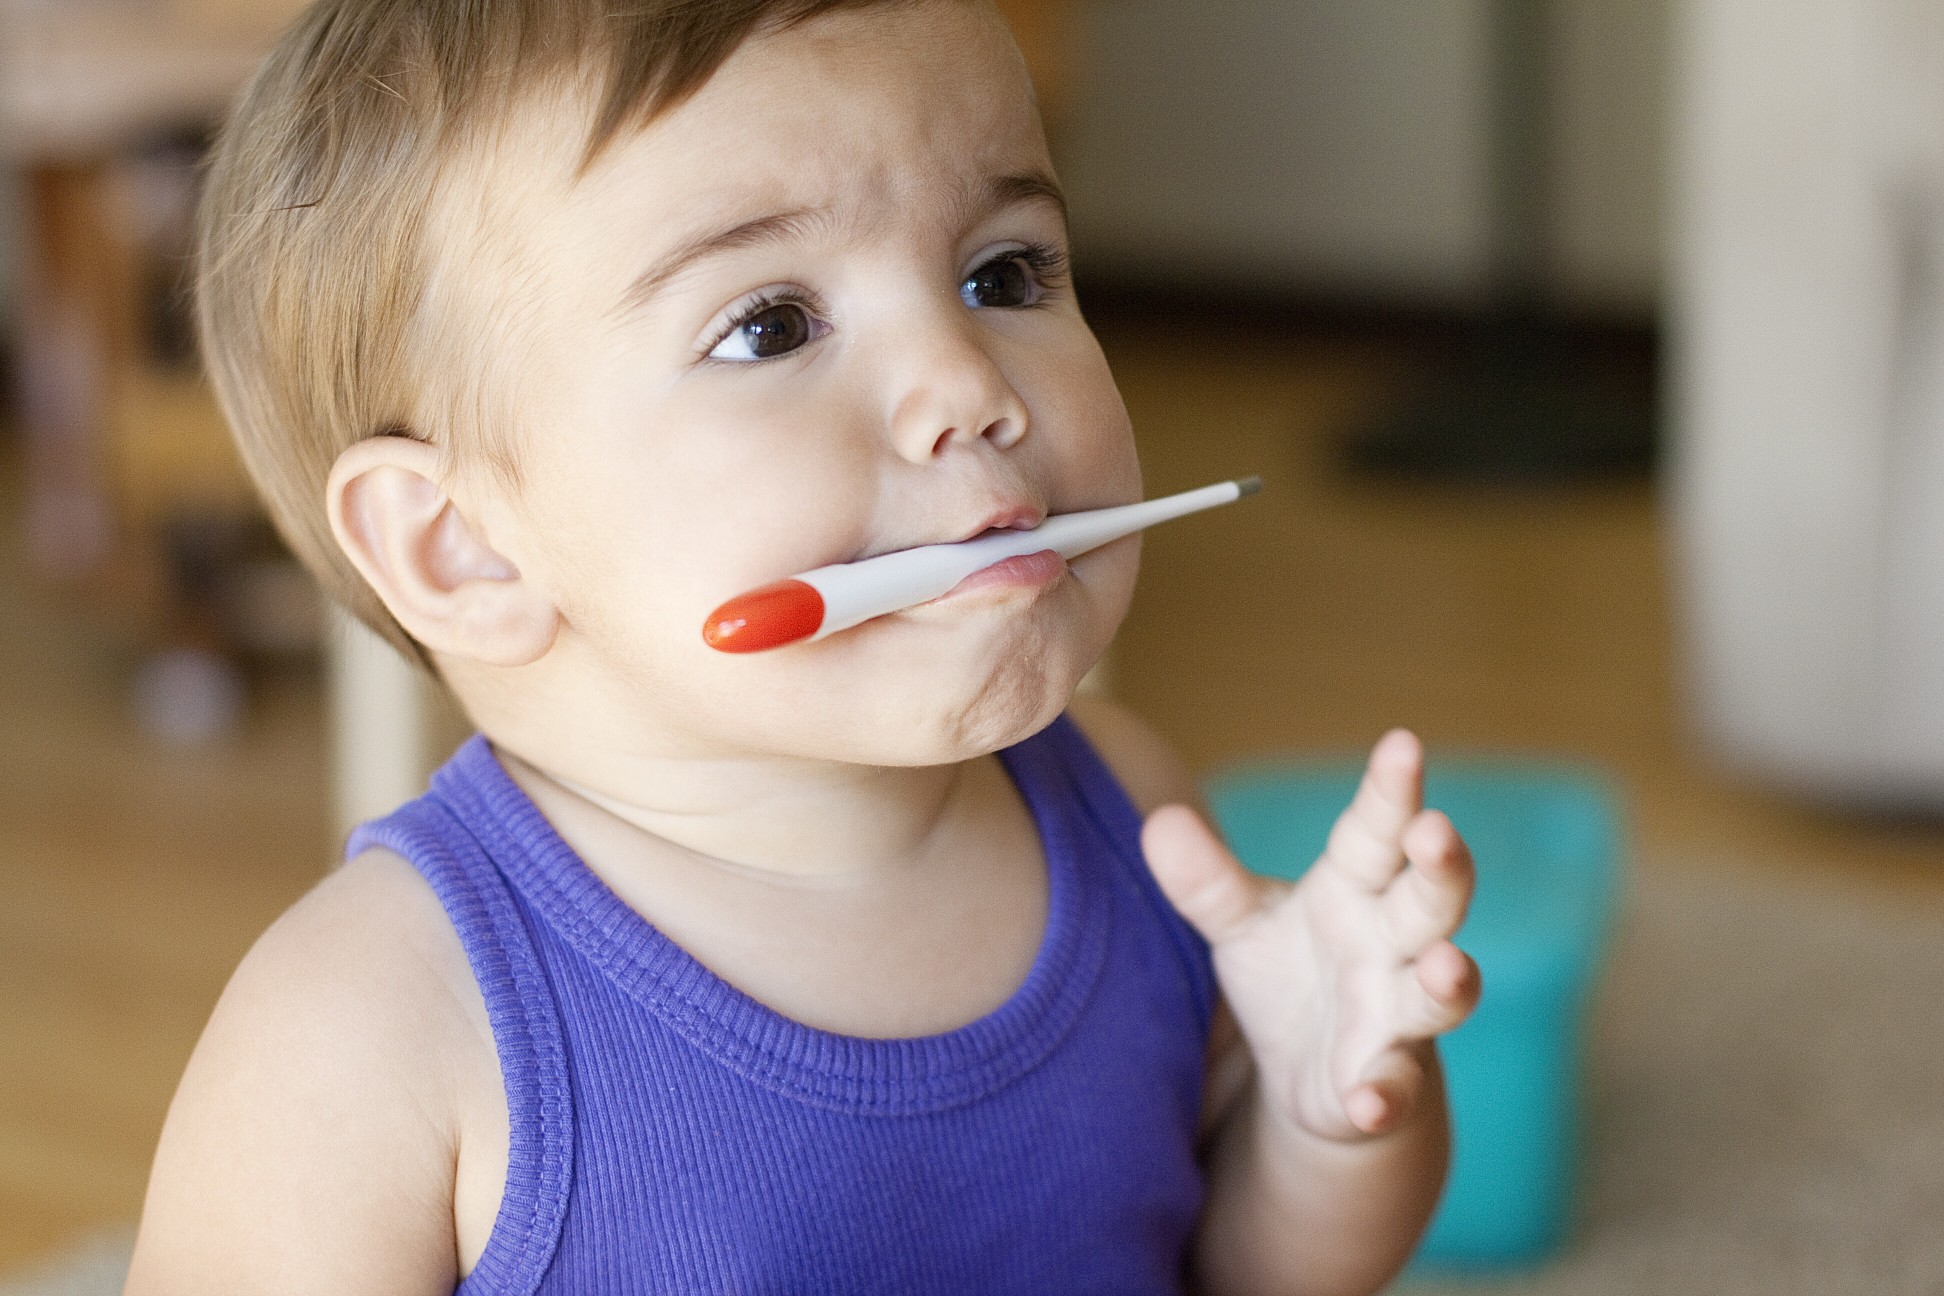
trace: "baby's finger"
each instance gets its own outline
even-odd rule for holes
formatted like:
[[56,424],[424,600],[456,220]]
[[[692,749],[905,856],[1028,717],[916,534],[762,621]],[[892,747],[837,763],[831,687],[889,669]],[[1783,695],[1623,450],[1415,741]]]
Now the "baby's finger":
[[1403,846],[1409,864],[1384,895],[1382,911],[1396,954],[1412,959],[1432,944],[1455,935],[1464,920],[1475,888],[1475,867],[1469,850],[1446,816],[1436,811],[1425,811],[1416,816],[1403,834]]
[[1423,1090],[1426,1075],[1424,1063],[1408,1049],[1400,1047],[1387,1050],[1374,1059],[1362,1078],[1342,1099],[1345,1115],[1353,1126],[1367,1135],[1379,1135],[1394,1129],[1410,1117]]
[[1333,827],[1323,861],[1328,865],[1339,867],[1358,884],[1374,891],[1386,886],[1404,864],[1402,833],[1422,806],[1423,747],[1409,730],[1390,730],[1376,745],[1353,801]]
[[1482,991],[1482,978],[1474,961],[1456,946],[1446,942],[1431,947],[1411,967],[1402,986],[1398,1031],[1403,1038],[1417,1040],[1428,1039],[1449,1032],[1464,1022],[1476,1007]]
[[1261,908],[1271,884],[1247,871],[1226,848],[1199,815],[1184,805],[1169,805],[1151,813],[1142,830],[1141,841],[1150,870],[1167,899],[1212,945],[1222,942]]

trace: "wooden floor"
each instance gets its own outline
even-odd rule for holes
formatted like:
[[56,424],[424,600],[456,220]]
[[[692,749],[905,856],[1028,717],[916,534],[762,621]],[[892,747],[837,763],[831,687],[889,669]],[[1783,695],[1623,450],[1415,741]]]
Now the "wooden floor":
[[[1603,764],[1628,791],[1642,867],[1748,866],[1829,872],[1944,908],[1944,831],[1846,822],[1737,785],[1698,757],[1682,732],[1665,548],[1650,487],[1637,481],[1542,493],[1456,491],[1351,482],[1332,466],[1333,435],[1387,397],[1401,368],[1398,353],[1372,344],[1316,343],[1280,348],[1115,333],[1109,346],[1143,441],[1151,494],[1259,471],[1270,488],[1250,503],[1152,533],[1142,590],[1113,662],[1115,689],[1172,735],[1198,768],[1266,751],[1354,748],[1396,722],[1414,725],[1438,750],[1481,749],[1551,753]],[[81,1230],[136,1216],[150,1152],[175,1078],[225,977],[255,934],[317,876],[331,852],[324,805],[321,709],[315,680],[292,676],[264,686],[244,734],[213,751],[158,751],[131,726],[125,702],[128,660],[84,610],[28,585],[19,555],[17,466],[0,462],[0,967],[0,1272]]]

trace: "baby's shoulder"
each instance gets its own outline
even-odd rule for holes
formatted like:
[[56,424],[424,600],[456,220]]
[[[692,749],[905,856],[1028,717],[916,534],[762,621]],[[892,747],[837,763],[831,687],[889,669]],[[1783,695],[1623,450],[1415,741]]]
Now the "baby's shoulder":
[[485,1009],[458,935],[431,887],[405,859],[384,848],[372,848],[332,871],[266,930],[239,967],[224,998],[238,1000],[237,1008],[273,1017],[297,1014],[311,1018],[315,1029],[352,1036],[335,1044],[364,1053],[369,1064],[381,1064],[403,1043],[410,1076],[426,1075],[428,1044],[465,1050],[471,1042],[492,1042]]
[[303,1057],[316,1102],[328,1104],[344,1093],[394,1103],[423,1117],[416,1127],[393,1130],[391,1135],[425,1144],[441,1165],[450,1165],[454,1141],[482,1097],[499,1100],[498,1065],[487,1010],[458,934],[432,888],[409,862],[386,848],[372,848],[334,870],[267,929],[234,974],[209,1032],[227,1015],[225,1038],[240,1036],[238,1046],[262,1052],[279,1040],[288,1057]]
[[209,1021],[173,1102],[156,1158],[137,1254],[135,1290],[176,1290],[172,1281],[219,1251],[229,1271],[205,1290],[267,1290],[265,1278],[299,1260],[353,1281],[337,1289],[448,1290],[456,1267],[453,1215],[454,1168],[473,1088],[497,1080],[490,1028],[458,938],[431,889],[407,862],[388,852],[370,851],[333,872],[269,927],[239,965]]
[[1101,694],[1085,694],[1075,697],[1068,712],[1121,785],[1142,817],[1164,804],[1181,803],[1201,807],[1200,793],[1190,771],[1172,747],[1150,724],[1123,705]]

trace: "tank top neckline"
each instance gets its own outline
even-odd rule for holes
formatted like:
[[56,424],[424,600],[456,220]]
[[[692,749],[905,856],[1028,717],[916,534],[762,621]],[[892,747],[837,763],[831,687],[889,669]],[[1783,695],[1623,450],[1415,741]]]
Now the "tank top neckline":
[[[751,1084],[813,1106],[856,1115],[907,1116],[938,1112],[979,1101],[1028,1073],[1050,1054],[1080,1018],[1105,962],[1113,910],[1106,879],[1082,865],[1080,792],[1048,745],[1061,741],[1050,729],[998,754],[1038,828],[1048,874],[1048,913],[1039,948],[1023,983],[992,1012],[952,1031],[919,1037],[871,1038],[826,1031],[784,1016],[720,978],[629,906],[586,865],[502,767],[484,736],[472,737],[433,781],[432,792],[452,806],[485,848],[539,917],[618,989],[662,1021],[692,1047]],[[1072,725],[1063,715],[1053,727]]]

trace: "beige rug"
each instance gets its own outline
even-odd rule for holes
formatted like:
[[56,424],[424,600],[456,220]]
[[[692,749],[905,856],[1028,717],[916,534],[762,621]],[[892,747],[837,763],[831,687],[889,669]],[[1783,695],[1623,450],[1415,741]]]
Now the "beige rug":
[[[1568,1253],[1535,1274],[1505,1282],[1400,1285],[1399,1296],[1488,1296],[1927,1296],[1944,1292],[1944,912],[1917,912],[1839,888],[1744,873],[1657,869],[1630,896],[1595,1031],[1583,1222]],[[108,1234],[34,1273],[0,1281],[0,1296],[108,1296],[119,1291],[129,1244],[125,1234]]]
[[0,1280],[0,1296],[119,1296],[126,1276],[133,1239],[132,1230],[107,1230],[74,1244],[68,1251],[26,1271]]
[[1859,896],[1855,889],[1732,872],[1702,873],[1658,870],[1633,888],[1596,1021],[1583,1215],[1579,1234],[1560,1260],[1523,1280],[1446,1286],[1400,1284],[1400,1292],[1570,1296],[1646,1293],[1721,1296],[1891,1296],[1944,1293],[1944,915]]

